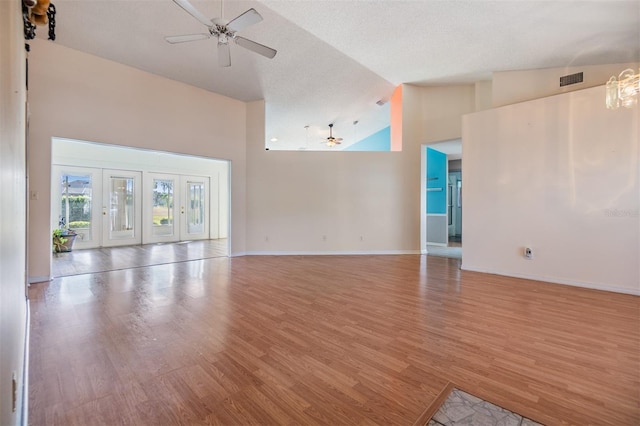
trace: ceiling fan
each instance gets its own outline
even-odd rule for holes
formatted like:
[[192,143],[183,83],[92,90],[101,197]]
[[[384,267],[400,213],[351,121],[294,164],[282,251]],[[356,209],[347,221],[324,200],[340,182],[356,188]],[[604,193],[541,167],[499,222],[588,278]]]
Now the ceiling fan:
[[[237,32],[249,26],[257,23],[263,20],[262,16],[258,13],[255,9],[251,8],[229,22],[220,17],[209,20],[200,12],[187,0],[172,0],[179,6],[196,19],[208,28],[208,34],[206,33],[172,36],[164,37],[167,42],[173,44],[208,39],[215,36],[218,42],[218,61],[220,66],[228,68],[231,64],[229,43],[232,39],[236,44],[270,59],[276,55],[277,51],[271,48],[256,42],[237,35]],[[221,15],[222,17],[222,1],[221,3]]]
[[329,124],[330,132],[330,136],[325,139],[327,140],[322,143],[326,143],[328,147],[332,147],[338,144],[342,143],[343,138],[334,138],[332,134],[333,123]]

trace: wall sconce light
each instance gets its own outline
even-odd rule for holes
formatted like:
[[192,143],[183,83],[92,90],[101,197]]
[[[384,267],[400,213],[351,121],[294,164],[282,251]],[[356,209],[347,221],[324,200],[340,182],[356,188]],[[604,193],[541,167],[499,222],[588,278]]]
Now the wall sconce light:
[[630,108],[637,104],[638,98],[638,94],[640,91],[640,73],[636,73],[634,69],[627,69],[622,71],[618,77],[612,76],[606,84],[606,107],[609,109],[616,109],[620,107]]

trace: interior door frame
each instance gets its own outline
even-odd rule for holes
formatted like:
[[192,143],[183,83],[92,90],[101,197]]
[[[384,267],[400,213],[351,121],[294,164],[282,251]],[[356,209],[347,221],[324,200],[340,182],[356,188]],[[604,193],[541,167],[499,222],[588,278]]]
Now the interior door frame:
[[[51,166],[59,166],[70,169],[74,167],[83,168],[94,168],[98,170],[129,170],[142,172],[142,186],[145,190],[145,174],[154,173],[208,177],[209,181],[208,225],[208,239],[226,239],[227,256],[231,256],[232,226],[232,175],[233,165],[231,160],[165,151],[150,150],[133,146],[122,146],[82,140],[52,137],[52,157]],[[58,215],[53,212],[55,201],[52,200],[50,216],[52,230],[58,227]],[[92,209],[100,214],[100,221],[96,221],[99,225],[102,221],[102,198],[94,198],[99,204]],[[110,246],[102,243],[102,228],[97,231],[98,237],[94,243],[96,248]],[[144,235],[144,221],[141,215],[143,244],[148,243]],[[73,249],[87,248],[78,243],[77,238]],[[193,163],[188,159],[193,157]]]

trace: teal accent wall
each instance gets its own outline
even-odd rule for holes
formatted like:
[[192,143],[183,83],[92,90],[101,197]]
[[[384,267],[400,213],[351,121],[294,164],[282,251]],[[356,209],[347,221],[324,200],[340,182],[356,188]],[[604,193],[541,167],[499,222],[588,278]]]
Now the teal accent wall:
[[447,210],[446,189],[447,191],[447,155],[431,148],[427,148],[426,159],[427,188],[442,188],[438,191],[427,191],[427,214],[446,214]]
[[390,133],[391,127],[389,126],[365,138],[364,139],[345,148],[344,151],[391,151],[391,135]]

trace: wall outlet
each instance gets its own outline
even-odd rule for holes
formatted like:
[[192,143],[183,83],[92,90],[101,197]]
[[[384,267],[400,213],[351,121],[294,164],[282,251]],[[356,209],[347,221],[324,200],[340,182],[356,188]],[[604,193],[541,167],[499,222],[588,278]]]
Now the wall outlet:
[[327,241],[327,236],[325,235],[323,235],[322,238],[323,241]]
[[265,242],[269,242],[269,236],[265,236]]
[[525,247],[524,250],[524,256],[525,258],[530,260],[533,259],[533,253],[532,248],[528,247]]

